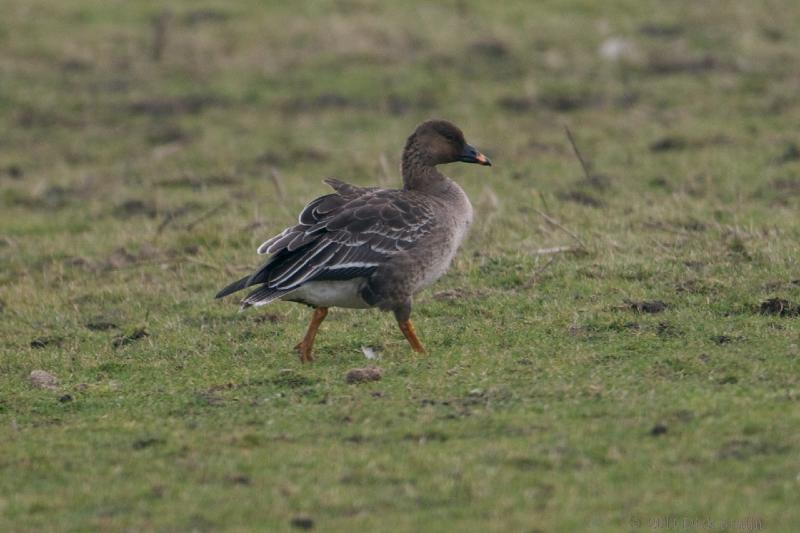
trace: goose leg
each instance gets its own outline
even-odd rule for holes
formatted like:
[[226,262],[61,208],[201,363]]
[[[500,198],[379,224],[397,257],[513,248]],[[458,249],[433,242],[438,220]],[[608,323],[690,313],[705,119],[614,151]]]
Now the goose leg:
[[418,353],[427,353],[425,349],[417,337],[414,327],[410,319],[407,319],[403,321],[398,321],[398,326],[411,346],[412,350]]
[[413,351],[420,353],[426,353],[425,349],[417,337],[414,327],[410,319],[411,309],[411,305],[410,301],[407,301],[393,310],[399,327],[402,332],[409,343]]
[[328,307],[316,307],[306,333],[302,341],[298,344],[295,347],[300,357],[301,362],[309,362],[313,361],[312,350],[315,338],[320,325],[328,314]]

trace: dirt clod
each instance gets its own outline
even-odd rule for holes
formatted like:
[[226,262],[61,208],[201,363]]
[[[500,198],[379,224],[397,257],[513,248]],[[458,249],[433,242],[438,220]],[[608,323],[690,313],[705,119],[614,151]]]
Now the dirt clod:
[[776,160],[776,163],[781,164],[792,162],[800,160],[800,148],[795,142],[790,142],[786,144],[782,153]]
[[667,304],[660,300],[644,301],[631,301],[629,300],[625,302],[634,312],[653,314],[662,312],[667,308]]
[[491,60],[497,60],[505,58],[510,53],[507,45],[502,41],[496,38],[483,38],[485,39],[478,40],[470,44],[469,49],[471,53],[485,58]]
[[283,387],[296,388],[311,386],[316,381],[292,369],[282,369],[271,380],[272,384]]
[[601,200],[590,194],[579,190],[570,190],[568,191],[563,191],[557,195],[559,199],[576,203],[582,205],[595,208],[601,208],[605,206],[605,203]]
[[145,328],[138,328],[129,334],[125,335],[120,335],[116,337],[112,340],[112,346],[115,348],[121,347],[132,343],[149,335]]
[[588,93],[579,93],[571,94],[560,92],[552,92],[554,93],[545,94],[540,97],[538,101],[541,105],[554,111],[563,112],[568,112],[586,108],[593,106],[598,102],[598,98]]
[[63,337],[53,336],[43,336],[31,340],[30,344],[31,348],[38,349],[53,345],[59,345],[63,341]]
[[156,445],[162,444],[166,441],[160,438],[149,437],[138,439],[132,443],[132,447],[137,450],[147,448]]
[[151,218],[155,217],[157,213],[155,206],[151,203],[138,199],[129,199],[119,204],[114,208],[113,215],[117,218],[125,220],[133,217],[142,215]]
[[658,54],[651,57],[648,62],[647,71],[652,74],[659,75],[690,74],[697,74],[713,70],[724,66],[717,58],[711,55],[690,56],[678,55],[675,56]]
[[659,423],[659,424],[654,425],[650,431],[651,436],[660,436],[665,434],[669,431],[668,430],[667,426],[664,424]]
[[381,380],[383,373],[382,369],[378,367],[366,367],[362,368],[355,368],[348,371],[345,378],[348,384],[354,384]]
[[603,174],[589,174],[578,182],[599,191],[605,191],[610,189],[613,180],[610,176]]
[[29,376],[29,380],[33,386],[46,389],[56,389],[58,385],[58,380],[56,376],[44,370],[32,370]]
[[22,179],[24,172],[21,166],[15,164],[11,164],[4,169],[4,173],[11,178],[17,180]]
[[735,340],[733,336],[722,334],[720,335],[716,335],[711,337],[712,342],[719,345],[729,344]]
[[800,315],[800,305],[796,304],[784,299],[778,298],[771,298],[761,303],[759,309],[760,314],[781,316],[782,317],[791,317]]
[[498,99],[497,104],[499,107],[507,111],[514,112],[524,112],[532,110],[537,104],[536,100],[534,98],[522,96],[505,96]]
[[656,152],[679,150],[686,148],[688,143],[683,137],[667,136],[651,143],[649,147],[651,151]]
[[313,529],[315,525],[314,521],[311,517],[303,515],[299,515],[292,518],[290,522],[291,526],[295,528],[308,530]]
[[139,260],[138,257],[127,250],[123,248],[118,248],[109,255],[105,262],[105,267],[110,270],[126,268],[134,264]]
[[90,330],[95,331],[105,331],[118,328],[119,326],[112,322],[108,321],[102,320],[94,320],[86,323],[85,327]]

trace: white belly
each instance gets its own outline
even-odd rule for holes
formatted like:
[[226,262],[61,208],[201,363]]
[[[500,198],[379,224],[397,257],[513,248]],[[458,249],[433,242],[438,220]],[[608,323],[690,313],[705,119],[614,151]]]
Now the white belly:
[[307,282],[297,289],[283,296],[281,300],[296,301],[320,307],[371,308],[360,296],[360,290],[366,278],[360,277],[351,280],[335,281],[315,281]]

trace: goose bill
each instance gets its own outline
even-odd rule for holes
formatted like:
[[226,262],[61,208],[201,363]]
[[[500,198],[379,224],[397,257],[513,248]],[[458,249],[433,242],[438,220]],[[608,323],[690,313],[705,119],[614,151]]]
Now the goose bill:
[[467,144],[462,152],[459,157],[459,161],[463,162],[479,164],[485,166],[491,166],[492,164],[488,157],[487,157],[471,145]]

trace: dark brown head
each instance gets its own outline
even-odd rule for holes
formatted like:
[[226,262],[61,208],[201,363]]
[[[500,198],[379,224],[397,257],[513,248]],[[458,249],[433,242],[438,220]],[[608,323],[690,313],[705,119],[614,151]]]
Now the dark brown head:
[[414,152],[414,156],[420,159],[422,163],[431,166],[455,162],[461,162],[474,163],[491,167],[491,161],[472,146],[466,143],[462,131],[452,123],[444,120],[430,120],[420,124],[409,138],[406,147],[406,152]]

